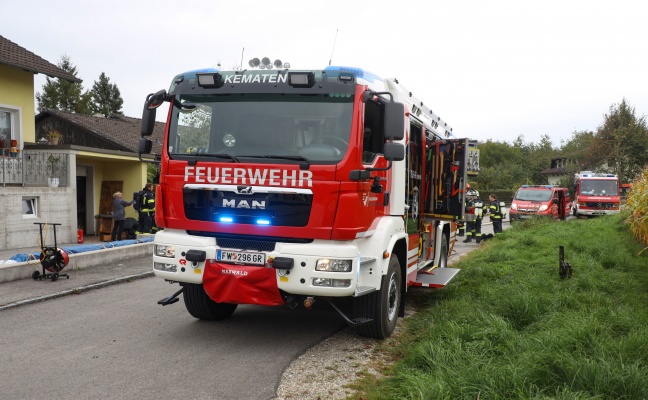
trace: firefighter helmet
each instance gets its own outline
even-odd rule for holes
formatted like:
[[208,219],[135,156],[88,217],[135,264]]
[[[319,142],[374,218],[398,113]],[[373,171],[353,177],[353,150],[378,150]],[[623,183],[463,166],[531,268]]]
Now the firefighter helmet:
[[479,195],[478,191],[472,189],[468,189],[470,190],[467,190],[466,195],[468,197],[475,197],[475,198],[479,197]]

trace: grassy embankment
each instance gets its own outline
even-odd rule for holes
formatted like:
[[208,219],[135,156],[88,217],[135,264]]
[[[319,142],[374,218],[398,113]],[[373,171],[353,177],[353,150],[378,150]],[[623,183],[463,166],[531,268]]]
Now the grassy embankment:
[[[387,399],[648,399],[648,252],[638,255],[645,246],[636,242],[619,215],[563,222],[531,221],[517,224],[498,238],[486,242],[455,265],[462,270],[446,289],[433,291],[420,291],[407,295],[421,308],[416,315],[407,319],[403,333],[385,343],[383,351],[390,352],[396,361],[385,372],[388,377],[378,380],[368,376],[353,385],[357,392],[352,398]],[[559,275],[559,245],[565,247],[565,259],[573,268],[573,278],[561,279]]]

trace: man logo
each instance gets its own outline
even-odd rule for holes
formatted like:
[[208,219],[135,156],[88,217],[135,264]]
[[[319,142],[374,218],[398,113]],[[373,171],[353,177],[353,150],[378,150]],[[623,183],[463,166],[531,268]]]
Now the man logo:
[[242,194],[252,194],[252,187],[250,186],[237,186],[237,193]]
[[236,199],[232,199],[222,198],[222,208],[252,209],[257,209],[266,210],[266,204],[265,200],[253,200],[249,201],[245,199],[238,200]]

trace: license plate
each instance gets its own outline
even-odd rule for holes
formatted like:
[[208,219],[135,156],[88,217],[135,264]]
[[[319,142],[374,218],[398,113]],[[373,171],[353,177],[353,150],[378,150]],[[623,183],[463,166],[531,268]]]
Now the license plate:
[[245,252],[229,251],[218,250],[216,256],[217,261],[233,263],[239,263],[257,265],[265,265],[266,261],[264,253],[249,252]]

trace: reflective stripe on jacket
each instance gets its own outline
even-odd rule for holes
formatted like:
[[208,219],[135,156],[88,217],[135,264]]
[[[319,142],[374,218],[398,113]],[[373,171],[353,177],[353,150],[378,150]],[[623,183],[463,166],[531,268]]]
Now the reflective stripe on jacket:
[[489,209],[490,214],[493,219],[502,219],[502,216],[499,201],[495,200],[490,204]]

